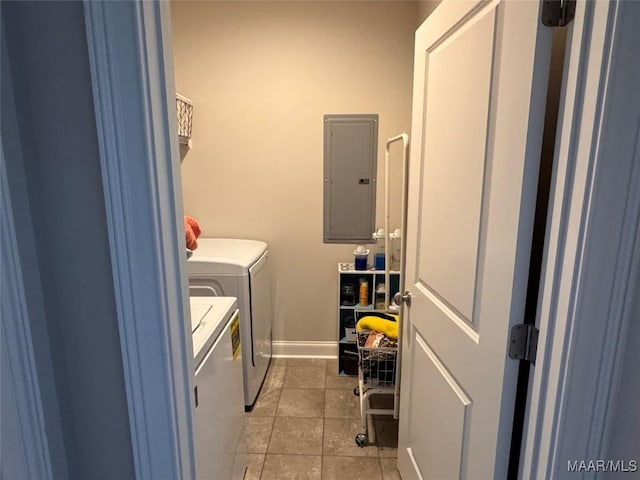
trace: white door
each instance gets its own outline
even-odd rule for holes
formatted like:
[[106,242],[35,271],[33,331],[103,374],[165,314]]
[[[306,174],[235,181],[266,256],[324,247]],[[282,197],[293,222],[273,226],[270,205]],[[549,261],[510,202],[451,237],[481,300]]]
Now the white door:
[[407,234],[406,284],[413,302],[404,311],[399,450],[399,466],[403,479],[506,478],[518,362],[508,359],[507,346],[510,326],[523,320],[550,51],[550,30],[540,24],[540,1],[477,1],[442,2],[416,33],[412,136]]

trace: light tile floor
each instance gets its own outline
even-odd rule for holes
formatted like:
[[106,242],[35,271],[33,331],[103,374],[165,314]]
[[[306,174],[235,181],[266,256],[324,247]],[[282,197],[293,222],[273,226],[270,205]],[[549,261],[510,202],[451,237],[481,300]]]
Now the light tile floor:
[[[337,361],[313,359],[273,359],[259,398],[252,412],[246,413],[246,456],[249,466],[245,480],[402,480],[396,468],[398,423],[390,416],[379,416],[374,419],[375,444],[360,448],[354,442],[355,435],[361,431],[359,401],[352,391],[357,385],[357,378],[338,376]],[[389,408],[388,402],[393,397],[385,395],[378,398],[388,404],[381,408]]]

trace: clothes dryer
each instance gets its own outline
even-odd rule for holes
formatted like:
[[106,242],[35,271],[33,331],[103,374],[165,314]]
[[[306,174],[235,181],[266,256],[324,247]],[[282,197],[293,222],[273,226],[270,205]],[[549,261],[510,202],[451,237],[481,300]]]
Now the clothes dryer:
[[241,239],[224,239],[200,238],[196,249],[187,263],[190,291],[190,296],[233,296],[238,298],[243,367],[243,378],[245,410],[252,410],[264,380],[272,353],[272,303],[271,274],[267,244],[260,241]]

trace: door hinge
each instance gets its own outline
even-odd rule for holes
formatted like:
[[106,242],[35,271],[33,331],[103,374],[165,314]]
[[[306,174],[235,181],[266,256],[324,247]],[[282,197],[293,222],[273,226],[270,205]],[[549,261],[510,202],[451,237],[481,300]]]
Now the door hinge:
[[516,324],[511,329],[509,343],[509,357],[513,359],[522,360],[535,364],[539,331],[533,324]]
[[576,0],[543,0],[541,21],[543,25],[552,27],[559,26],[564,26],[570,23],[575,18]]

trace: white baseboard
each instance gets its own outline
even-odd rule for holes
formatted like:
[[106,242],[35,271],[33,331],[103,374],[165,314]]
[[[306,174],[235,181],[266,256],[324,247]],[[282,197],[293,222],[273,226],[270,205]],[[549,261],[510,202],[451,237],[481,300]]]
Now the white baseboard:
[[272,353],[273,357],[301,357],[324,358],[330,359],[337,358],[338,351],[337,346],[337,342],[327,341],[322,342],[312,341],[272,341]]

